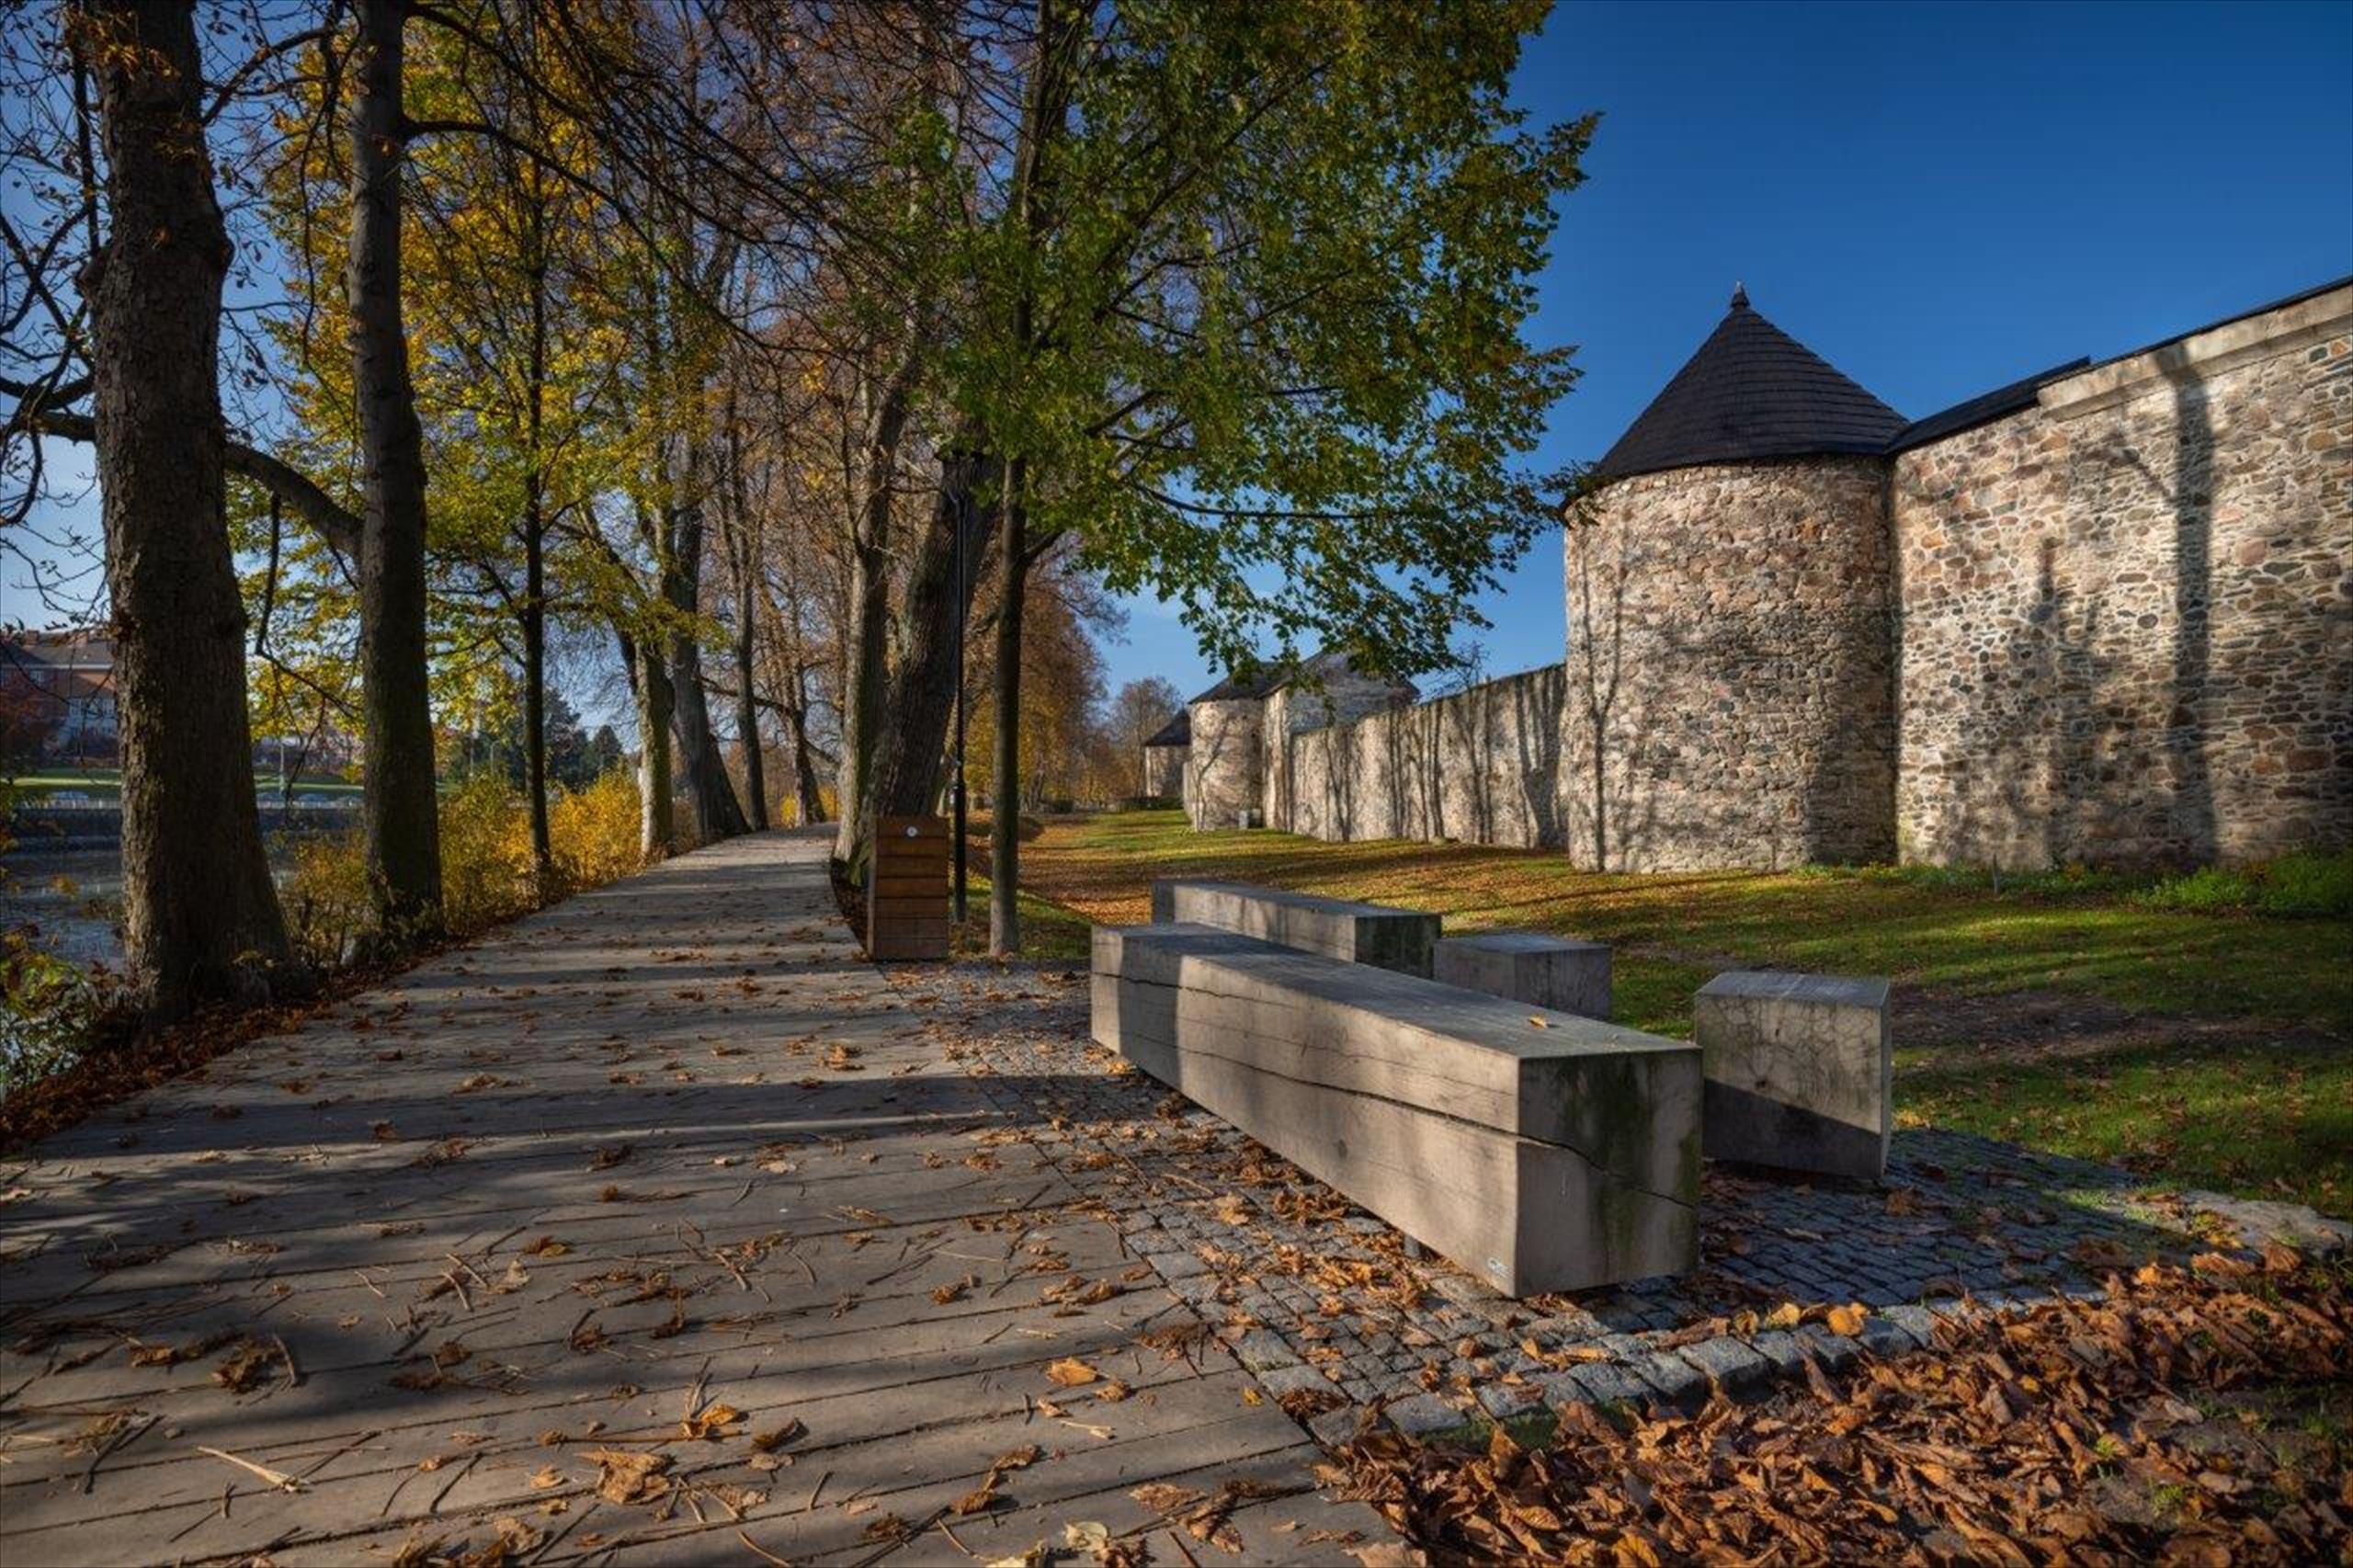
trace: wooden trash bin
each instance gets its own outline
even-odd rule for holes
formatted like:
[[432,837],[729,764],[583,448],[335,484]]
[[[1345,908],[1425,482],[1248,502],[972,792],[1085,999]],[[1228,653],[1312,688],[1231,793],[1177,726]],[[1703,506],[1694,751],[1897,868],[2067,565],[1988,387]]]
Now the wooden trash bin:
[[869,879],[866,945],[869,957],[876,960],[943,960],[949,947],[949,890],[950,839],[945,818],[927,816],[880,816]]

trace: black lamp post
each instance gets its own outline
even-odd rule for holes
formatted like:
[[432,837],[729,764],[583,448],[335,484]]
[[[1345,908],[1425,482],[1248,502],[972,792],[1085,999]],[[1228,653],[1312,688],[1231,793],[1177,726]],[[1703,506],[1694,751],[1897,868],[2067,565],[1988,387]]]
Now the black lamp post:
[[960,508],[955,517],[954,557],[956,623],[955,698],[951,788],[951,835],[953,841],[951,920],[961,925],[967,917],[967,795],[965,775],[966,717],[966,676],[965,635],[969,611],[967,545],[969,537],[968,521]]

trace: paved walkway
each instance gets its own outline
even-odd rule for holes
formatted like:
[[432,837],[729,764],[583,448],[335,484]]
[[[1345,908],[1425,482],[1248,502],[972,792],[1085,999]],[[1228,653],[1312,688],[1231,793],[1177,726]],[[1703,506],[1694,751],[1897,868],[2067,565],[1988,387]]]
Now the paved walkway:
[[[830,905],[820,839],[772,835],[721,845],[566,903],[48,1142],[31,1163],[0,1166],[0,1562],[57,1563],[268,1559],[275,1563],[543,1561],[953,1562],[1129,1531],[1154,1561],[1346,1561],[1347,1546],[1387,1537],[1371,1511],[1313,1493],[1314,1443],[1128,1239],[1130,1206],[1106,1202],[1096,1176],[1108,1157],[1051,1135],[1063,1070],[979,1063],[957,1031],[917,1017],[948,982],[888,981],[861,960]],[[958,981],[1000,1008],[1014,993]]]

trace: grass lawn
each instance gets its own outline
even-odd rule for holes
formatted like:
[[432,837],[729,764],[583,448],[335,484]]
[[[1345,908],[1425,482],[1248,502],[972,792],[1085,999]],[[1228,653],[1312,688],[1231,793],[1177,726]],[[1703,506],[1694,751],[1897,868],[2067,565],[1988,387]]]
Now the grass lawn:
[[1653,1032],[1688,1037],[1693,991],[1728,965],[1887,975],[1904,984],[1978,999],[2037,993],[2038,998],[2230,1024],[2150,1045],[2084,1046],[2056,1028],[2049,1043],[1911,1045],[1898,1033],[1899,1114],[2257,1196],[2293,1196],[2336,1213],[2353,1211],[2353,920],[2188,913],[2143,907],[2112,878],[2072,888],[2043,878],[1998,891],[1961,877],[1875,868],[1769,873],[1597,874],[1573,869],[1558,854],[1394,841],[1335,845],[1268,831],[1192,833],[1179,811],[1053,819],[1023,849],[1025,914],[1038,898],[1063,912],[1040,922],[1036,952],[1083,957],[1085,922],[1144,922],[1154,875],[1210,875],[1437,911],[1455,931],[1511,927],[1555,930],[1613,943],[1618,1019]]
[[[120,774],[118,768],[49,768],[25,774],[8,781],[27,803],[40,796],[58,791],[80,791],[95,801],[113,801],[119,797]],[[362,786],[337,777],[306,774],[298,778],[294,787],[298,791],[359,795]],[[257,772],[255,776],[256,790],[278,790],[280,782],[275,772]]]

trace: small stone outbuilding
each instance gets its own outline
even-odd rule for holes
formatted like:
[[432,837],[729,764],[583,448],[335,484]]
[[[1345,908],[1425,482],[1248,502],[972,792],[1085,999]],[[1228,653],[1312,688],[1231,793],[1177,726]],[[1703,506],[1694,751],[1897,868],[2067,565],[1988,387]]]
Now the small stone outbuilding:
[[1181,800],[1190,738],[1190,710],[1180,707],[1168,722],[1142,744],[1142,794],[1149,799],[1173,802]]
[[1182,716],[1153,738],[1154,745],[1184,724],[1183,801],[1195,830],[1266,824],[1278,804],[1268,800],[1269,779],[1280,777],[1268,756],[1295,733],[1345,722],[1413,703],[1419,693],[1413,684],[1365,672],[1343,653],[1327,650],[1302,660],[1267,666],[1247,676],[1230,676],[1191,699]]

